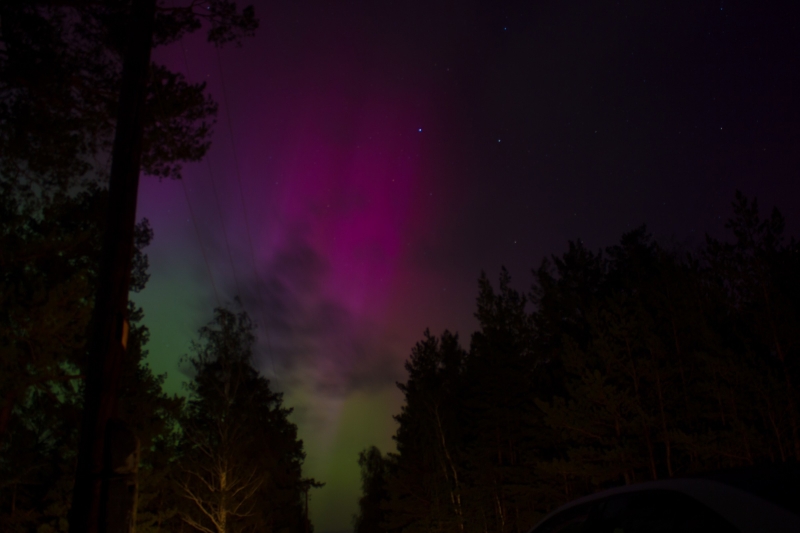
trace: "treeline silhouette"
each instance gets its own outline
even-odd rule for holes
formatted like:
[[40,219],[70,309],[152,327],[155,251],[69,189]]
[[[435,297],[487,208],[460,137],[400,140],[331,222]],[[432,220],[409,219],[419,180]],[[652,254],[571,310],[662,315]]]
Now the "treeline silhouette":
[[[305,504],[307,490],[322,485],[301,475],[305,454],[295,425],[287,419],[292,410],[283,406],[282,394],[276,393],[253,366],[254,328],[246,313],[217,308],[213,322],[203,328],[184,363],[193,378],[187,383],[187,398],[166,395],[162,388],[164,376],[155,376],[143,361],[147,331],[140,323],[131,330],[128,357],[124,364],[118,417],[130,427],[140,440],[136,532],[199,532],[226,533],[245,531],[312,532]],[[14,390],[17,397],[9,417],[0,454],[0,531],[48,533],[67,531],[77,453],[80,413],[82,406],[81,377],[66,359],[57,366],[67,379],[45,374],[56,370],[31,364],[24,370],[3,374],[4,391]],[[133,318],[141,322],[141,309],[131,308]]]
[[[108,201],[108,179],[130,15],[130,2],[0,2],[0,93],[3,99],[0,108],[0,533],[66,533],[75,472],[86,356],[87,329],[92,310]],[[253,367],[254,329],[245,314],[218,308],[211,323],[202,329],[185,364],[191,375],[186,399],[165,394],[162,381],[145,363],[148,333],[140,307],[128,305],[131,329],[121,371],[118,416],[140,440],[137,532],[197,531],[223,533],[253,530],[312,532],[307,519],[305,492],[319,483],[301,476],[304,449],[280,396]],[[181,178],[184,163],[200,161],[209,149],[217,107],[202,82],[193,83],[179,72],[152,62],[144,110],[142,173],[161,178]],[[226,1],[209,5],[159,6],[153,38],[154,47],[170,45],[199,30],[217,47],[251,36],[258,25],[253,8]],[[133,293],[143,289],[149,277],[144,249],[154,236],[146,219],[137,224],[131,286]]]
[[[164,376],[155,376],[146,363],[148,332],[143,323],[143,310],[130,303],[129,310],[131,329],[121,372],[118,416],[140,440],[137,532],[201,531],[219,533],[266,529],[276,532],[313,532],[307,520],[305,493],[319,483],[302,477],[303,447],[281,397],[253,366],[254,327],[245,313],[218,308],[211,323],[202,328],[183,364],[190,377],[185,398],[168,395],[163,390]],[[91,184],[74,196],[58,195],[44,203],[40,210],[29,208],[14,195],[0,196],[0,463],[0,531],[48,533],[67,531],[76,462],[83,396],[83,372],[86,362],[86,341],[107,192]],[[143,251],[153,235],[145,219],[137,227],[131,290],[140,291],[148,281],[147,258]]]
[[612,486],[730,467],[800,460],[798,407],[800,327],[800,245],[784,236],[784,219],[776,210],[762,220],[756,203],[737,193],[729,223],[730,243],[707,237],[701,248],[690,253],[673,250],[656,242],[643,227],[623,235],[619,243],[601,252],[590,251],[580,242],[571,242],[565,254],[546,260],[533,273],[533,286],[527,294],[512,288],[509,273],[503,269],[496,289],[485,275],[480,276],[476,315],[480,326],[465,350],[456,335],[446,331],[437,337],[427,331],[406,362],[407,381],[398,385],[406,399],[397,417],[396,452],[384,455],[374,446],[359,455],[363,490],[358,513],[354,518],[355,533],[395,532],[522,533],[548,512],[568,500]]

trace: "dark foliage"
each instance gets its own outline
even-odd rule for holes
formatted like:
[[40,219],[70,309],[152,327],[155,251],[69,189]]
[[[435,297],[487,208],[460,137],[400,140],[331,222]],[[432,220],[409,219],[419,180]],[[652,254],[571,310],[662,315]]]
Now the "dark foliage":
[[[67,193],[88,180],[103,183],[107,177],[120,85],[122,57],[126,44],[130,1],[120,0],[30,2],[26,0],[7,0],[0,4],[0,192],[32,199]],[[204,92],[204,84],[191,84],[180,74],[154,64],[151,69],[145,117],[145,132],[142,165],[146,173],[161,177],[180,177],[181,162],[198,160],[207,152],[216,106]],[[176,41],[185,35],[206,27],[209,42],[219,46],[252,34],[258,24],[252,6],[238,11],[235,2],[229,0],[187,1],[183,5],[158,1],[155,38],[156,46]]]
[[[446,331],[439,339],[426,332],[406,364],[408,380],[399,386],[405,396],[396,436],[397,452],[380,460],[381,484],[365,483],[358,525],[369,524],[369,531],[524,532],[549,510],[573,498],[616,485],[730,467],[800,460],[798,393],[800,338],[800,245],[783,236],[783,219],[777,211],[762,220],[756,203],[737,193],[730,222],[731,242],[709,239],[696,254],[670,250],[655,242],[643,227],[624,235],[618,244],[598,253],[586,249],[581,242],[572,242],[564,255],[545,260],[537,270],[529,297],[511,288],[509,274],[502,270],[497,291],[484,275],[480,277],[476,316],[481,324],[467,352],[460,348],[456,337]],[[367,477],[379,468],[368,462]]]
[[253,367],[252,347],[255,340],[254,328],[245,312],[235,314],[225,309],[216,309],[214,322],[200,330],[200,342],[193,345],[193,354],[187,361],[195,376],[189,384],[189,399],[180,423],[182,429],[174,479],[178,494],[184,500],[179,507],[182,520],[195,530],[219,533],[267,530],[277,532],[304,531],[303,495],[307,485],[316,485],[315,481],[302,479],[303,445],[297,438],[297,427],[287,419],[292,410],[282,406],[282,394],[273,392],[269,384]]
[[[0,1],[0,303],[0,531],[66,531],[80,419],[87,326],[91,314],[107,201],[106,190],[130,0],[64,1]],[[163,377],[154,376],[144,362],[148,332],[141,323],[143,310],[130,306],[131,331],[122,371],[119,415],[136,432],[142,446],[139,486],[139,531],[156,531],[177,512],[177,496],[167,480],[176,454],[175,426],[182,402],[162,393]],[[154,64],[151,69],[145,119],[143,171],[160,177],[179,177],[181,162],[199,160],[206,151],[216,109],[201,85],[188,83],[181,75]],[[237,10],[234,1],[218,0],[200,3],[191,1],[173,8],[159,1],[156,25],[156,46],[175,41],[185,34],[206,27],[210,42],[221,45],[251,34],[257,25],[252,8]],[[143,290],[148,278],[147,257],[142,252],[153,236],[146,219],[137,226],[130,290]]]
[[353,517],[354,533],[376,533],[385,531],[386,514],[382,503],[388,499],[388,493],[386,483],[388,468],[387,460],[381,453],[379,449],[373,446],[360,452],[358,463],[361,470],[362,496],[359,501],[359,513]]

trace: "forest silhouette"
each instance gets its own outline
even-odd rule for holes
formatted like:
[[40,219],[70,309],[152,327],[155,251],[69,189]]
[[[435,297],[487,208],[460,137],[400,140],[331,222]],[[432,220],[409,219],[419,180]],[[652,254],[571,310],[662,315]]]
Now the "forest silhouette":
[[406,362],[407,380],[397,385],[405,396],[394,439],[398,450],[384,455],[375,446],[360,453],[362,494],[354,521],[355,533],[432,531],[517,533],[525,531],[555,507],[575,498],[618,485],[768,463],[788,463],[800,460],[798,425],[798,350],[800,346],[800,249],[797,242],[784,236],[784,219],[777,210],[762,219],[756,202],[737,192],[727,229],[732,239],[724,241],[708,237],[698,250],[675,250],[655,241],[643,226],[622,236],[619,243],[602,251],[590,251],[580,241],[570,242],[567,252],[543,261],[527,294],[512,288],[510,274],[503,268],[495,288],[485,274],[480,277],[476,313],[480,325],[465,350],[456,334],[446,331],[438,337],[427,331]]
[[[110,150],[116,126],[123,58],[128,52],[129,2],[30,2],[14,0],[0,4],[0,225],[0,532],[67,532],[74,485],[87,366],[87,338],[96,289],[103,237],[107,223]],[[131,326],[121,343],[124,349],[114,426],[130,428],[139,441],[135,529],[140,532],[189,530],[222,533],[268,527],[272,531],[311,531],[307,510],[307,491],[320,483],[302,477],[303,445],[278,392],[255,370],[253,356],[254,328],[243,311],[216,309],[213,322],[202,328],[184,364],[191,375],[184,398],[163,392],[164,376],[155,376],[146,363],[149,332],[143,323],[144,311],[129,300],[126,321]],[[144,107],[142,174],[180,180],[184,163],[202,160],[208,150],[217,107],[204,86],[164,66],[151,63]],[[165,46],[204,28],[209,43],[218,47],[252,35],[258,25],[252,6],[240,8],[233,1],[221,0],[211,3],[156,7],[154,46]],[[145,249],[154,235],[145,218],[135,228],[130,291],[142,291],[150,277]]]
[[[425,334],[408,358],[394,453],[368,448],[359,456],[364,488],[354,525],[357,533],[408,531],[520,533],[561,503],[606,487],[731,467],[800,461],[799,370],[800,330],[800,249],[777,211],[762,219],[755,201],[737,193],[726,240],[708,238],[698,250],[676,250],[654,240],[643,227],[622,236],[619,243],[601,252],[589,250],[578,240],[534,270],[532,287],[524,293],[512,288],[510,274],[503,270],[496,288],[484,274],[479,280],[476,316],[480,327],[464,348],[455,333]],[[66,532],[78,445],[86,364],[86,339],[96,283],[107,198],[109,148],[114,131],[126,15],[123,3],[39,3],[14,0],[0,3],[0,93],[0,532]],[[258,530],[311,533],[307,493],[321,483],[302,476],[303,448],[282,397],[254,367],[254,327],[243,310],[218,308],[183,362],[190,376],[185,398],[164,393],[164,376],[155,375],[146,364],[148,335],[143,310],[130,302],[127,353],[121,373],[118,416],[140,440],[137,532],[201,531],[219,533]],[[181,178],[182,164],[199,161],[207,154],[217,107],[202,84],[153,64],[145,112],[143,172],[161,178]],[[212,29],[208,38],[216,46],[251,35],[258,23],[251,8],[238,11],[234,2],[219,1],[210,9],[190,7],[163,9],[157,21],[156,46],[165,46],[203,27]],[[136,229],[131,291],[143,290],[149,278],[146,249],[154,234],[144,219]]]

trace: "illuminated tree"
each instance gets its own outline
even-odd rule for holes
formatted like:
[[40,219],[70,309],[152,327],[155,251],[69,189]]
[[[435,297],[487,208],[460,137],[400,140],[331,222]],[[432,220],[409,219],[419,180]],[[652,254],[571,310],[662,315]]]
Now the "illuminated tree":
[[253,366],[254,327],[245,312],[235,314],[227,309],[216,309],[213,323],[200,329],[200,341],[193,345],[193,354],[187,360],[194,374],[189,386],[189,399],[181,424],[183,433],[177,478],[178,492],[187,502],[182,511],[182,519],[194,529],[208,533],[230,533],[255,528],[260,531],[277,531],[283,528],[301,529],[302,495],[310,481],[301,478],[301,467],[304,457],[302,442],[297,439],[296,427],[286,419],[291,410],[282,407],[282,395],[271,391],[268,380],[260,376]]

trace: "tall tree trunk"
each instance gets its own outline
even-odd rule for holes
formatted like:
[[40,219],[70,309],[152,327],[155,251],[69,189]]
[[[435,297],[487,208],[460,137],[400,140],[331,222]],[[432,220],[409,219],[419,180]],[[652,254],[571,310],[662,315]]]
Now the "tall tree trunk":
[[776,422],[774,413],[768,395],[764,396],[767,406],[767,410],[766,414],[775,434],[776,439],[781,457],[781,462],[786,462],[786,457],[782,441],[782,437],[780,429]]
[[218,519],[219,521],[218,525],[219,533],[227,533],[227,492],[228,488],[227,477],[227,468],[223,467],[220,476],[220,491],[221,495]]
[[714,385],[714,389],[719,409],[720,414],[720,418],[723,425],[727,425],[723,402],[718,381],[718,377],[715,366],[712,364],[712,373]]
[[774,320],[768,290],[762,282],[762,290],[767,308],[767,314],[776,351],[781,364],[787,390],[788,408],[794,448],[795,459],[800,461],[800,430],[794,396],[794,389],[790,374],[786,365],[785,354],[777,332],[777,327]]
[[495,504],[497,509],[497,513],[499,524],[499,529],[500,533],[505,533],[505,523],[506,521],[504,509],[499,493],[503,490],[501,487],[495,486]]
[[666,420],[660,374],[655,356],[653,358],[656,365],[655,371],[656,373],[657,397],[658,395],[660,413],[662,429],[665,446],[665,456],[669,477],[673,477],[673,471],[671,461],[671,444]]
[[675,347],[676,359],[678,363],[678,368],[681,378],[684,402],[687,414],[691,414],[692,412],[690,405],[687,382],[684,369],[681,348],[678,338],[676,325],[674,319],[670,320],[672,324],[673,338]]
[[646,419],[646,412],[641,399],[639,377],[629,340],[626,336],[625,341],[626,348],[631,364],[631,376],[634,386],[635,398],[641,420],[643,431],[648,452],[652,480],[657,480],[658,478],[654,455],[653,446],[648,425]]
[[135,0],[126,23],[127,36],[121,79],[121,87],[109,179],[106,227],[90,328],[86,368],[87,375],[77,463],[69,520],[69,533],[96,533],[100,531],[100,523],[105,503],[101,501],[111,474],[102,468],[106,449],[105,435],[108,424],[116,410],[121,363],[126,352],[128,331],[127,310],[133,250],[138,185],[141,162],[144,113],[157,0]]
[[[459,531],[463,533],[464,529],[464,524],[461,500],[461,495],[460,484],[458,476],[458,472],[450,454],[447,446],[442,424],[439,414],[438,405],[434,406],[434,412],[437,424],[437,428],[445,458],[452,472],[455,487],[450,489],[450,494],[454,509],[458,519],[458,525]],[[445,473],[447,478],[447,469],[445,466]]]
[[652,441],[651,438],[649,428],[646,423],[644,416],[644,412],[641,413],[642,418],[642,422],[643,430],[647,447],[651,474],[651,478],[654,480],[658,479],[657,469],[656,466]]

